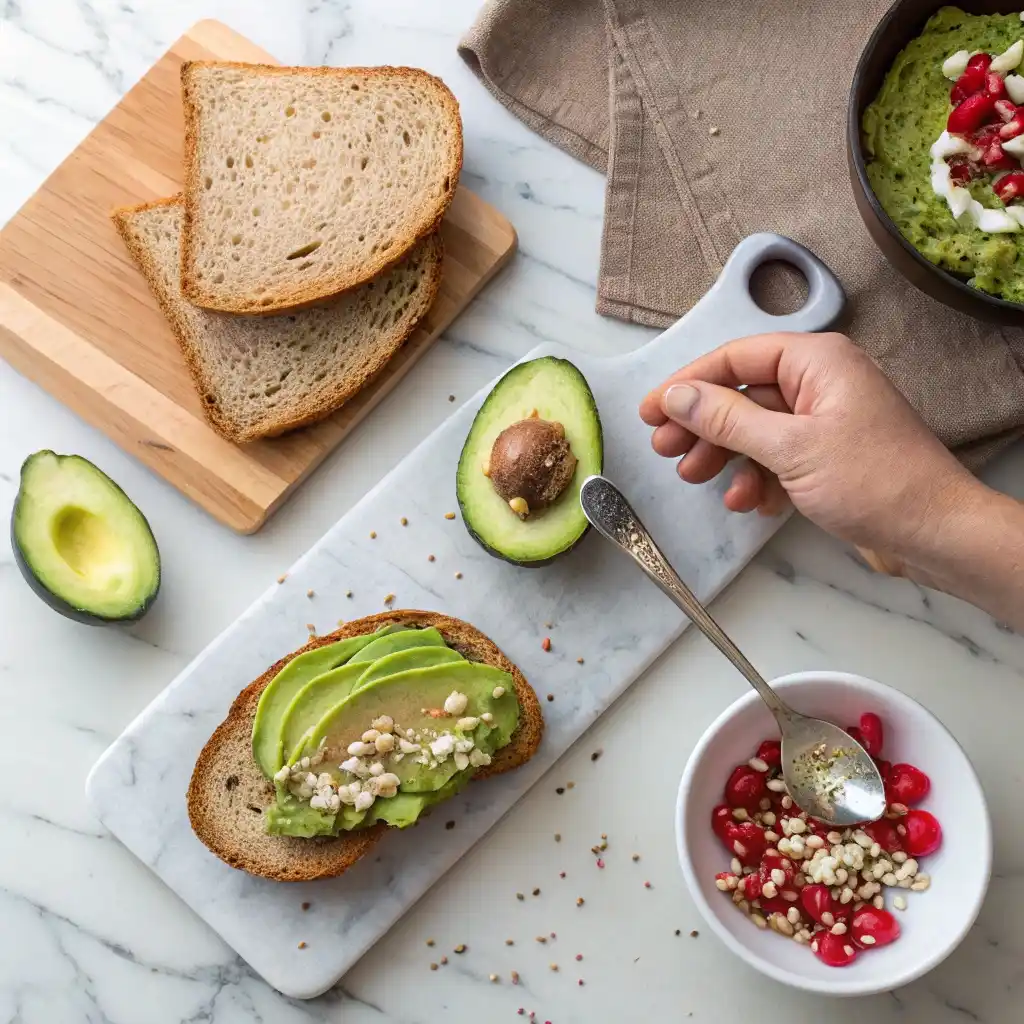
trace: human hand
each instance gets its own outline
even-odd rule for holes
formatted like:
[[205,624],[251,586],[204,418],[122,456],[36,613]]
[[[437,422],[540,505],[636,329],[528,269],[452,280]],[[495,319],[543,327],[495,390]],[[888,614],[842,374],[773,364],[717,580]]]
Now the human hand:
[[735,512],[777,513],[785,508],[787,496],[804,515],[837,537],[904,558],[938,535],[942,524],[975,481],[939,441],[868,356],[841,334],[776,333],[739,339],[726,344],[678,371],[644,399],[639,414],[654,430],[651,444],[661,456],[680,459],[677,473],[688,483],[704,483],[719,474],[735,454],[744,455],[723,500]]

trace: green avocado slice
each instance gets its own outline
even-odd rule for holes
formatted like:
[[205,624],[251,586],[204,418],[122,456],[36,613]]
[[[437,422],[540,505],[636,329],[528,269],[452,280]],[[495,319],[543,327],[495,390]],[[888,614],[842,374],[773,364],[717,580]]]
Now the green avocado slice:
[[383,636],[394,627],[385,627],[377,633],[345,639],[307,652],[292,659],[267,685],[260,696],[254,721],[252,735],[253,756],[265,776],[271,778],[284,762],[281,742],[283,718],[296,694],[312,679],[347,662],[352,656]]
[[[543,357],[514,366],[495,385],[475,417],[461,453],[456,480],[457,495],[465,525],[471,534],[489,553],[522,566],[539,566],[572,548],[588,530],[588,523],[577,498],[584,479],[603,470],[603,439],[601,423],[593,395],[582,373],[571,362],[554,357]],[[534,417],[562,426],[577,464],[571,482],[549,507],[536,509],[522,520],[498,493],[484,469],[490,465],[492,449],[499,434],[514,423]]]
[[140,620],[157,596],[161,574],[160,554],[147,520],[117,484],[91,462],[77,455],[59,455],[45,449],[28,457],[21,468],[20,484],[11,519],[11,538],[15,562],[29,586],[46,604],[68,618],[91,625]]
[[435,628],[431,627],[426,629],[397,629],[367,645],[353,658],[353,662],[370,662],[405,649],[430,646],[439,647],[446,646],[440,632]]
[[[463,660],[460,655],[444,646],[409,647],[371,662],[359,659],[364,651],[379,645],[381,641],[374,641],[343,665],[312,679],[293,698],[281,721],[281,764],[294,764],[305,752],[306,742],[312,730],[328,711],[339,704],[352,692],[371,682],[398,671]],[[394,640],[405,634],[395,634],[385,639]],[[428,644],[433,638],[424,635],[423,641]]]
[[[404,733],[411,729],[414,736],[421,736],[422,751],[405,755],[398,761],[390,757],[385,767],[399,777],[401,792],[431,792],[441,789],[458,770],[453,756],[437,764],[432,758],[423,764],[420,755],[429,757],[428,746],[444,730],[459,735],[454,717],[435,717],[430,711],[441,711],[448,696],[455,690],[468,698],[466,709],[459,717],[478,717],[488,712],[493,719],[490,725],[481,721],[471,735],[476,746],[487,754],[508,743],[518,722],[519,710],[511,675],[492,667],[464,661],[407,671],[387,676],[371,685],[353,692],[318,723],[308,741],[311,749],[320,749],[322,739],[327,762],[337,764],[346,759],[349,745],[358,740],[376,718],[387,714]],[[494,691],[500,687],[505,692],[494,698]]]

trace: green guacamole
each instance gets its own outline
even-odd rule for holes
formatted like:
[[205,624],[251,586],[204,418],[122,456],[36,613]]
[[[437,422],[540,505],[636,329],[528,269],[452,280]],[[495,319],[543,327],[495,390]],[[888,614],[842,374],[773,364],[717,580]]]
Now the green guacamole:
[[[959,50],[982,51],[998,55],[1024,36],[1024,25],[1019,14],[972,16],[954,7],[943,7],[930,19],[921,35],[910,42],[894,62],[877,97],[864,112],[862,126],[867,175],[875,195],[904,236],[927,260],[965,279],[975,287],[1013,302],[1024,302],[1024,230],[1011,234],[989,234],[955,221],[944,199],[934,194],[930,184],[930,147],[944,130],[951,107],[949,99],[951,83],[941,72],[944,59]],[[1003,207],[993,192],[988,179],[972,181],[968,186],[974,198],[990,209]],[[1024,74],[1024,63],[1015,73]]]

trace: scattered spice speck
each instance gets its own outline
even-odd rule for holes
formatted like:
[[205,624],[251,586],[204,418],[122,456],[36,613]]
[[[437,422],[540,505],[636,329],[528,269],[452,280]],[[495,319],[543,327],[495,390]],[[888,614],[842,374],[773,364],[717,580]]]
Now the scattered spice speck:
[[650,881],[645,881],[643,886],[647,889],[651,889],[652,887]]
[[307,631],[311,634],[315,634],[315,625],[312,623],[307,623],[306,626]]
[[400,518],[400,524],[404,527],[408,525],[408,521],[407,517],[404,516]]
[[601,757],[603,753],[603,749],[598,749],[591,754],[591,761],[595,762]]
[[547,936],[537,936],[535,939],[536,942],[543,944],[547,942]]
[[510,938],[505,940],[505,945],[508,946],[513,946],[514,944],[514,940]]
[[602,841],[607,841],[608,837],[607,833],[602,833],[600,837]]
[[716,136],[720,134],[720,130],[717,126],[709,128],[709,134],[712,136]]
[[448,401],[450,402],[454,402],[455,400],[455,395],[451,393],[448,397]]
[[541,646],[543,651],[548,652],[551,650],[551,642],[550,637],[545,637],[542,639]]
[[489,976],[489,981],[492,983],[498,983],[499,979],[497,974],[491,973]]
[[297,948],[301,950],[307,948],[307,943],[304,941],[300,941]]
[[307,911],[311,908],[311,903],[307,902],[303,902],[301,905],[301,911]]
[[640,856],[637,852],[632,855],[632,860],[633,862],[637,862],[640,860]]
[[461,571],[456,571],[454,574],[454,578],[458,580],[463,578],[463,575]]
[[579,664],[581,665],[584,664],[584,658],[579,656],[576,660],[578,665]]
[[446,520],[453,520],[456,518],[456,514],[453,512],[448,512],[443,515]]
[[559,877],[563,879],[567,876],[565,871],[560,871],[559,873]]
[[338,619],[336,623],[338,627],[343,627],[346,623],[346,619]]
[[603,859],[599,857],[596,862],[596,866],[600,869],[604,869],[605,863]]
[[674,933],[677,937],[681,935],[681,929],[676,928]]
[[582,978],[577,980],[579,981],[577,982],[578,986],[583,987],[584,985],[584,981]]
[[547,700],[548,702],[552,702],[556,699],[555,698],[554,694],[550,693],[548,694],[547,695]]
[[532,891],[532,895],[536,897],[540,895],[541,891],[542,890],[538,887],[537,887]]
[[697,938],[699,935],[699,931],[695,929],[689,933],[691,938]]
[[436,559],[434,554],[429,554],[428,557],[428,562],[434,562]]
[[555,833],[554,835],[554,839],[556,842],[560,842],[562,838],[560,833]]
[[554,939],[557,937],[555,932],[551,932],[550,934],[550,938],[553,939]]
[[439,966],[436,962],[431,962],[429,966],[430,970],[433,971],[437,971]]
[[371,540],[376,539],[377,535],[376,531],[370,531],[369,536]]
[[522,902],[525,898],[524,894],[520,892],[516,892],[516,899]]
[[585,899],[582,897],[578,897],[576,901],[577,908],[578,907],[582,907],[585,903]]
[[553,972],[558,972],[559,968],[557,963],[552,962],[549,966],[549,969]]
[[441,956],[440,961],[441,965],[445,965],[449,962],[447,956]]
[[445,826],[446,830],[450,830],[454,829],[455,825],[456,824],[454,820],[449,820],[451,821],[446,822]]
[[583,955],[581,954],[576,954],[575,959],[578,962],[583,960]]
[[388,605],[392,604],[394,601],[396,596],[394,593],[390,593],[385,596],[384,601],[385,604]]
[[345,594],[345,597],[350,599],[353,597],[353,593],[351,590],[347,590]]
[[560,795],[564,794],[565,790],[564,787],[557,787],[556,790],[556,795]]
[[547,629],[553,628],[553,623],[552,621],[549,621],[545,622],[545,628],[549,628]]
[[312,599],[315,595],[315,591],[312,589],[308,589],[306,593],[307,598],[308,598]]
[[464,944],[460,944],[455,947],[453,951],[457,954],[462,954],[466,951],[468,947]]
[[433,947],[435,944],[435,940],[432,938],[428,938],[426,941],[426,945],[429,947]]
[[287,580],[287,574],[283,574],[277,577],[277,583],[282,584]]
[[571,790],[575,787],[575,783],[573,781],[569,781],[568,783],[567,781],[567,789]]
[[[510,977],[513,985],[518,985],[520,981],[520,976],[518,972],[513,970],[510,974]],[[524,1011],[520,1010],[520,1014]]]
[[517,1011],[518,1015],[522,1016],[523,1015],[525,1014],[525,1010],[523,1007],[519,1007]]

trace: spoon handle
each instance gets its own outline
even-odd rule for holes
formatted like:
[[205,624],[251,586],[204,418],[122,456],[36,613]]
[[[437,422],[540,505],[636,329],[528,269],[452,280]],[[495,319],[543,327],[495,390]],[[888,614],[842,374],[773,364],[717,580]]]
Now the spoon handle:
[[732,663],[751,684],[776,716],[788,717],[789,710],[680,578],[628,502],[615,485],[601,475],[589,476],[581,488],[580,501],[586,517],[597,530],[631,556],[652,581],[679,607],[701,631]]

